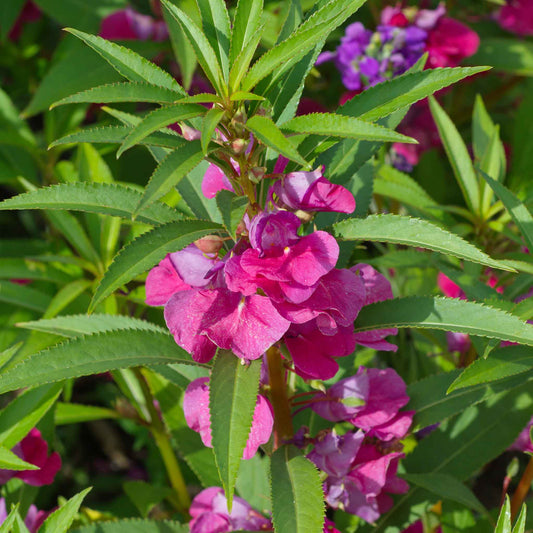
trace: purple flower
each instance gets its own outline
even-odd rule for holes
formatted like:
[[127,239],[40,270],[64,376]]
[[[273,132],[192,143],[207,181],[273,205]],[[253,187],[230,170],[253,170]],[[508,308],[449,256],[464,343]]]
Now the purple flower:
[[233,499],[233,505],[230,514],[224,491],[219,487],[209,487],[194,497],[189,512],[192,518],[189,524],[192,533],[224,533],[237,530],[260,531],[272,530],[272,523],[261,514],[251,507],[249,503],[235,495]]
[[218,261],[216,254],[207,254],[203,252],[194,243],[189,245],[182,250],[169,254],[169,258],[177,273],[184,283],[191,287],[195,287],[199,288],[204,287],[209,284],[211,280],[209,275],[215,265]]
[[323,176],[321,166],[312,172],[293,172],[285,175],[271,187],[271,193],[277,196],[282,205],[295,210],[336,212],[351,213],[355,210],[355,200],[352,194],[347,189],[340,185],[333,184]]
[[[30,533],[36,533],[42,524],[51,512],[42,511],[38,510],[35,505],[30,505],[25,518],[24,523],[28,529]],[[6,507],[6,503],[4,498],[0,498],[0,524],[2,524],[6,519],[8,515]]]
[[531,437],[531,430],[533,427],[533,419],[532,417],[527,425],[520,433],[514,442],[509,446],[509,450],[517,450],[521,452],[533,454],[533,441]]
[[34,427],[11,451],[23,460],[38,467],[38,470],[34,470],[16,471],[4,469],[0,469],[0,484],[5,484],[10,479],[14,477],[21,479],[27,484],[35,486],[41,486],[51,484],[61,467],[61,458],[57,452],[48,455],[48,444],[41,436],[41,432]]

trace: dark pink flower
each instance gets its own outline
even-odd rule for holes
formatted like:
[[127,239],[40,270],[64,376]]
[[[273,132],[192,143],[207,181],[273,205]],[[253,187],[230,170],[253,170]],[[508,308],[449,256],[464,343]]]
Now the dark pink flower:
[[215,165],[210,163],[204,175],[202,183],[202,192],[206,198],[210,199],[215,197],[218,192],[222,190],[228,190],[233,192],[233,188],[229,180],[221,169]]
[[321,166],[312,172],[293,172],[285,175],[272,186],[271,193],[277,196],[281,204],[294,210],[335,212],[352,213],[355,209],[355,200],[352,194],[347,189],[340,185],[333,184],[322,175],[323,170]]
[[466,353],[470,349],[471,341],[469,335],[464,333],[452,332],[446,332],[446,338],[449,352],[453,352],[455,351],[462,354]]
[[533,416],[530,421],[522,431],[514,442],[509,448],[509,450],[515,450],[527,453],[533,454],[533,443],[531,435],[531,431],[533,427]]
[[151,306],[158,306],[165,305],[172,295],[176,292],[192,288],[182,280],[172,262],[169,254],[155,267],[148,274],[145,287],[146,293],[146,303]]
[[285,248],[294,244],[300,239],[297,233],[301,223],[297,216],[292,213],[285,211],[281,211],[273,213],[263,212],[254,217],[249,226],[249,238],[251,246],[255,249],[259,251],[260,257],[266,256],[273,256],[282,254]]
[[330,519],[326,517],[325,520],[323,531],[323,533],[341,533],[336,527],[334,523]]
[[102,21],[99,35],[104,39],[113,40],[145,40],[164,41],[168,36],[168,31],[166,25],[163,21],[156,21],[150,16],[141,14],[128,7],[126,9],[117,11],[105,17]]
[[441,272],[439,272],[437,278],[437,282],[440,289],[446,297],[452,298],[467,299],[465,294],[460,287],[444,274]]
[[[209,378],[205,377],[192,381],[187,388],[184,395],[183,406],[186,421],[190,428],[199,433],[205,446],[212,447],[212,439],[209,406]],[[255,454],[260,446],[268,441],[272,432],[273,424],[273,418],[271,406],[267,399],[263,395],[258,395],[258,397],[253,419],[252,425],[246,446],[243,453],[243,459],[251,459]]]
[[[366,294],[364,305],[368,305],[372,303],[382,301],[393,298],[392,288],[389,281],[385,277],[372,267],[366,264],[360,263],[351,268],[350,270],[360,275],[364,283]],[[386,336],[397,334],[397,328],[389,328],[385,329],[381,329],[364,332],[355,333],[355,339],[358,344],[378,350],[389,351],[396,351],[398,347],[384,340]]]
[[506,30],[519,35],[526,36],[533,35],[533,3],[529,0],[508,0],[506,5],[499,10],[497,17],[500,26]]
[[231,514],[228,510],[226,498],[223,489],[219,487],[209,487],[198,494],[194,499],[189,510],[192,519],[189,523],[191,533],[225,533],[239,530],[260,531],[272,530],[272,522],[256,511],[242,498],[234,497]]
[[23,460],[38,467],[39,470],[16,471],[0,469],[0,484],[4,484],[10,479],[14,477],[22,479],[25,483],[35,486],[41,486],[51,484],[61,467],[61,458],[57,452],[48,455],[48,443],[41,436],[40,431],[35,428],[30,431],[28,435],[12,449],[12,452]]

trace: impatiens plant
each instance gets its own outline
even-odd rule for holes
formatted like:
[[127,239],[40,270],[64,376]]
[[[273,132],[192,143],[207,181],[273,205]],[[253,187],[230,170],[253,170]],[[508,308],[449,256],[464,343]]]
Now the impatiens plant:
[[[472,156],[442,102],[457,82],[474,83],[489,67],[458,67],[481,47],[479,34],[447,13],[446,6],[386,6],[379,12],[362,0],[331,0],[318,3],[208,0],[148,2],[138,11],[117,0],[115,12],[99,1],[97,23],[70,23],[64,43],[75,43],[72,54],[88,54],[97,69],[58,85],[52,82],[70,56],[60,56],[24,113],[31,115],[50,105],[43,133],[35,137],[6,93],[0,92],[10,142],[29,153],[42,181],[17,173],[16,194],[0,203],[0,211],[19,211],[22,227],[37,230],[42,219],[57,244],[40,251],[41,242],[8,242],[0,290],[0,300],[32,311],[13,320],[26,336],[13,337],[0,355],[0,393],[20,391],[0,412],[0,531],[123,533],[127,531],[212,533],[241,532],[312,533],[371,531],[504,530],[496,516],[507,492],[511,493],[508,522],[518,514],[533,480],[532,462],[514,480],[509,468],[494,505],[471,480],[491,461],[517,451],[531,453],[533,345],[531,186],[517,171],[504,186],[508,166],[499,128],[478,95],[473,111]],[[121,468],[129,480],[119,482],[120,503],[95,498],[79,509],[88,488],[49,513],[29,487],[51,484],[68,458],[48,448],[63,449],[54,428],[87,422],[107,457],[91,460],[91,468],[112,484]],[[450,163],[445,184],[453,193],[453,206],[433,199],[409,172],[423,167],[425,158],[442,146]],[[318,76],[331,60],[349,94],[338,94],[327,106],[302,99],[308,80]],[[522,36],[528,32],[510,20],[515,4],[499,7],[491,17]],[[148,449],[141,468],[124,451],[124,433],[132,450]],[[88,471],[77,472],[76,485],[93,484]],[[63,12],[49,1],[39,0],[46,12]],[[434,173],[449,164],[440,155]],[[501,91],[513,91],[516,79]],[[44,211],[44,220],[28,210]],[[527,519],[523,510],[517,531]]]

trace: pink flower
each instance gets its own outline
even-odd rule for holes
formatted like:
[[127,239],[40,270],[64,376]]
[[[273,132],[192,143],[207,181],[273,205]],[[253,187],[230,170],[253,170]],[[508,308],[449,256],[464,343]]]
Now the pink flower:
[[143,15],[128,7],[126,9],[117,11],[105,17],[102,21],[99,35],[103,38],[109,40],[143,40],[164,41],[168,36],[168,31],[166,25],[163,21],[157,21],[147,15]]
[[[38,510],[35,505],[30,505],[25,518],[24,523],[28,529],[30,533],[36,533],[42,524],[51,512],[41,511]],[[0,498],[0,524],[2,524],[6,519],[8,515],[6,507],[6,503],[4,498]]]
[[533,5],[531,0],[508,0],[506,5],[499,10],[497,17],[500,26],[506,30],[522,36],[526,36],[533,35]]
[[[349,269],[353,272],[357,273],[361,276],[365,286],[366,294],[364,305],[368,305],[372,303],[382,301],[393,298],[392,288],[389,281],[381,274],[371,266],[363,263],[360,263]],[[356,333],[355,337],[356,342],[361,345],[378,350],[389,351],[396,351],[398,347],[384,340],[386,336],[397,334],[397,328],[388,328]]]
[[444,274],[441,272],[439,272],[437,278],[437,282],[440,289],[446,297],[452,298],[467,299],[465,294],[460,287]]
[[210,199],[215,197],[218,192],[222,190],[228,190],[233,192],[233,188],[230,182],[222,170],[215,165],[210,163],[204,175],[202,183],[202,192],[206,198]]
[[22,479],[25,483],[35,486],[41,486],[51,484],[61,467],[61,458],[57,452],[48,455],[48,444],[41,436],[41,432],[34,427],[25,438],[12,449],[13,453],[25,461],[38,467],[40,470],[12,471],[13,470],[0,469],[0,484],[4,484],[10,479],[15,477]]
[[352,194],[347,189],[340,185],[333,184],[322,175],[323,170],[320,166],[314,172],[293,172],[285,175],[272,186],[270,194],[274,194],[279,200],[281,204],[294,210],[335,212],[352,213],[355,209],[355,200]]
[[[205,377],[196,379],[190,383],[185,392],[183,403],[183,408],[186,421],[190,428],[199,433],[205,446],[212,447],[212,439],[209,406],[209,378]],[[252,425],[246,446],[243,453],[243,459],[251,459],[257,451],[260,445],[266,443],[270,438],[273,426],[273,418],[271,406],[267,399],[263,395],[258,395],[258,397],[253,419]]]
[[225,533],[240,530],[248,530],[259,531],[272,530],[272,523],[249,505],[244,499],[234,496],[231,514],[228,510],[226,498],[223,491],[220,487],[209,487],[198,494],[194,499],[189,510],[192,519],[189,523],[191,533]]
[[527,453],[533,454],[533,443],[531,435],[531,431],[533,427],[533,416],[530,421],[522,431],[514,442],[509,448],[509,450],[515,450]]
[[148,274],[145,287],[146,293],[146,303],[151,306],[158,306],[165,305],[173,294],[180,291],[192,288],[185,283],[179,275],[170,258],[170,253],[155,267]]

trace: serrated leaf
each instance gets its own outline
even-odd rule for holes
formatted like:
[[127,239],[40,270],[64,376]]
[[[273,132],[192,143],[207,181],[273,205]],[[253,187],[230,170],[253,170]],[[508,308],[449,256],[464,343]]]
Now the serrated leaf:
[[482,251],[460,237],[445,230],[425,220],[399,215],[381,214],[379,215],[371,215],[364,219],[349,219],[338,223],[333,226],[334,232],[337,237],[344,240],[356,240],[392,243],[425,248],[442,253],[450,255],[476,263],[482,264],[503,270],[511,270],[504,262],[492,259]]
[[479,213],[480,207],[480,194],[478,181],[467,149],[457,129],[450,118],[438,103],[434,97],[430,97],[429,102],[431,113],[436,124],[444,147],[456,179],[461,189],[466,202],[470,209],[474,213]]
[[218,231],[221,227],[213,222],[201,221],[181,221],[167,224],[157,227],[150,231],[145,233],[124,247],[114,259],[101,281],[94,295],[90,308],[92,310],[100,302],[114,291],[155,265],[165,257],[167,253],[171,253],[180,250],[192,242],[208,234]]
[[310,165],[301,156],[290,140],[286,138],[276,124],[270,119],[266,117],[255,115],[246,122],[245,127],[258,139],[264,144],[275,151],[291,160],[296,162],[305,167],[310,169]]
[[[177,122],[203,115],[206,113],[206,109],[202,106],[198,104],[184,104],[178,103],[158,108],[150,113],[130,132],[117,152],[117,158],[128,149],[137,144],[149,135],[164,127]],[[179,149],[187,143],[184,141],[181,146],[176,147]]]
[[158,66],[127,48],[97,36],[92,35],[70,28],[66,28],[67,31],[82,40],[99,54],[120,74],[132,82],[144,82],[166,88],[176,92],[179,96],[187,96],[187,94],[175,79],[168,73],[158,67]]
[[186,142],[182,147],[168,154],[155,170],[150,179],[135,211],[135,215],[140,217],[150,208],[153,203],[179,184],[184,177],[204,159],[204,154],[200,145],[200,141],[196,140]]
[[19,504],[17,504],[11,511],[7,517],[6,516],[4,520],[0,526],[0,533],[15,533],[13,527],[18,516],[18,510]]
[[57,402],[54,414],[54,422],[56,426],[61,425],[73,424],[104,419],[112,419],[121,418],[118,412],[111,409],[95,406],[70,403]]
[[[143,197],[142,193],[130,187],[116,184],[98,183],[81,183],[77,182],[44,187],[15,196],[0,203],[0,210],[19,209],[46,209],[82,211],[120,217],[131,221],[136,209]],[[182,217],[180,213],[165,204],[155,203],[143,209],[135,218],[139,222],[154,225],[174,221]]]
[[449,387],[448,392],[498,380],[514,375],[533,370],[533,349],[525,346],[510,346],[497,349],[491,352],[489,357],[476,360],[469,366],[462,373]]
[[485,173],[480,171],[483,178],[502,202],[512,218],[520,230],[523,237],[529,250],[533,252],[533,217],[527,207],[509,189]]
[[77,494],[69,500],[58,509],[48,516],[38,530],[42,533],[66,533],[74,520],[81,504],[85,497],[92,488],[90,487]]
[[425,328],[459,332],[510,341],[533,346],[533,325],[524,322],[515,316],[498,309],[489,307],[479,303],[463,300],[440,297],[408,297],[393,299],[371,304],[364,307],[359,314],[355,323],[355,332],[382,328],[405,327]]
[[[6,448],[11,449],[25,437],[31,429],[35,427],[56,401],[62,389],[62,384],[55,384],[36,387],[26,391],[10,402],[0,413],[0,444]],[[30,382],[29,386],[35,385]]]
[[224,76],[216,54],[209,41],[194,21],[184,12],[176,6],[167,0],[162,0],[162,4],[169,14],[179,23],[189,42],[192,46],[195,52],[197,59],[205,74],[215,89],[217,93],[223,96],[227,95],[227,87],[224,82]]
[[122,519],[124,520],[101,522],[97,523],[77,529],[72,531],[72,533],[189,533],[189,525],[180,523],[173,521],[162,521],[134,519]]
[[46,311],[51,299],[48,295],[35,289],[8,281],[0,281],[0,302],[8,303],[42,313]]
[[511,519],[511,513],[510,500],[508,495],[506,493],[504,503],[501,508],[495,530],[495,533],[511,533],[512,524]]
[[147,330],[134,330],[128,329],[95,334],[75,338],[30,356],[0,375],[0,391],[5,392],[32,385],[38,385],[76,377],[105,372],[116,369],[136,366],[173,363],[195,364],[187,353],[177,345],[169,334]]
[[4,469],[16,471],[33,470],[39,470],[39,467],[33,464],[27,462],[23,460],[7,448],[3,446],[0,446],[0,469],[4,470]]
[[266,99],[262,96],[258,95],[244,91],[237,91],[233,93],[232,92],[230,99],[232,101],[240,101],[244,100],[255,101],[263,101]]
[[[67,135],[57,140],[50,144],[49,148],[65,144],[84,143],[123,143],[124,141],[132,131],[132,127],[122,126],[101,126],[82,129],[75,133]],[[177,135],[172,135],[169,130],[169,133],[160,132],[156,132],[146,137],[140,141],[140,144],[174,149],[183,145],[183,139]]]
[[62,105],[76,103],[106,103],[129,102],[173,103],[181,97],[174,91],[167,88],[143,82],[121,82],[119,83],[107,84],[89,89],[64,98],[54,103],[50,107],[51,109]]
[[114,330],[127,329],[139,329],[148,331],[163,332],[167,332],[164,328],[143,320],[132,317],[120,315],[98,314],[87,315],[82,314],[78,315],[62,316],[54,318],[18,323],[17,326],[22,328],[44,332],[71,338]]
[[206,114],[202,123],[201,134],[201,143],[202,151],[205,155],[207,152],[208,146],[217,127],[225,112],[224,109],[217,107],[212,107]]
[[235,11],[231,38],[230,57],[230,65],[233,66],[237,57],[247,46],[257,32],[260,22],[263,9],[263,0],[239,0]]
[[324,507],[322,486],[318,471],[313,463],[289,446],[282,446],[271,456],[271,493],[274,528],[277,533],[322,533],[324,522]]
[[242,196],[237,196],[230,191],[222,190],[217,194],[216,199],[217,205],[221,214],[224,225],[232,237],[235,237],[237,227],[243,218],[249,203],[248,197]]
[[409,473],[407,474],[401,474],[403,478],[410,483],[414,484],[435,494],[446,500],[454,501],[478,512],[485,515],[487,512],[485,508],[471,490],[454,477],[443,473],[429,473],[415,474]]
[[283,124],[279,127],[284,131],[316,135],[388,142],[418,143],[417,141],[411,138],[379,125],[368,122],[352,117],[330,113],[313,113],[299,116],[298,116]]
[[213,448],[216,461],[230,509],[233,497],[235,484],[243,452],[247,442],[251,427],[258,395],[261,361],[257,360],[243,365],[240,359],[227,350],[219,350],[212,371],[209,384],[209,406]]
[[[259,25],[254,33],[250,37],[246,44],[240,51],[233,62],[229,76],[229,87],[231,92],[235,91],[239,87],[242,80],[246,73],[259,45],[264,29],[264,25]],[[243,93],[248,94],[248,91],[239,91]],[[240,3],[245,3],[244,1]]]

